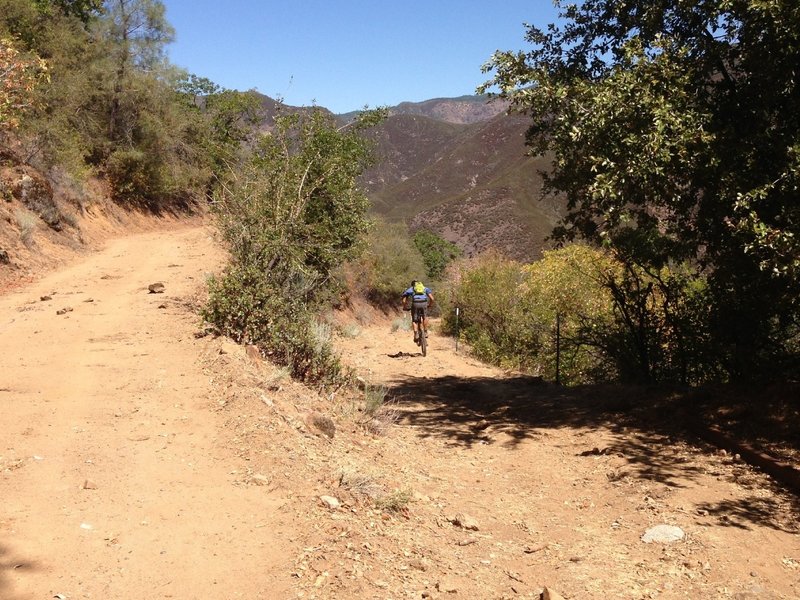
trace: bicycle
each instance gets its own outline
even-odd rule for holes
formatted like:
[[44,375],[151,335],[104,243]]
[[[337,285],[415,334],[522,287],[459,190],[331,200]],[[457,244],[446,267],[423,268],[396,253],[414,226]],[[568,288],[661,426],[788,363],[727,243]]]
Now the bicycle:
[[[418,318],[417,327],[417,338],[414,342],[420,347],[423,358],[427,355],[427,329],[424,324],[425,318],[425,309],[412,309],[412,322],[416,316]],[[415,312],[419,310],[419,313]],[[413,324],[412,329],[413,331]]]

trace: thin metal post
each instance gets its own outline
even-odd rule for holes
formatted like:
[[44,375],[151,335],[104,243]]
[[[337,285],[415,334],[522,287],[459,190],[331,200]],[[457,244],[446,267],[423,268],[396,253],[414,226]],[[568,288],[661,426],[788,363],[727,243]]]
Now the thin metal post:
[[460,338],[459,331],[459,315],[460,311],[459,307],[455,307],[455,329],[456,341],[455,350],[458,354],[459,336]]
[[560,336],[560,312],[557,312],[556,319],[556,384],[560,386]]

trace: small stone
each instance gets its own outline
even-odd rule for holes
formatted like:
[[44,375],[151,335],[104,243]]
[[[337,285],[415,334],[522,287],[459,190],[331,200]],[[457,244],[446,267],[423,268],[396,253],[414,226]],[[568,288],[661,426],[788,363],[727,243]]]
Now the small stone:
[[458,588],[453,581],[446,580],[442,580],[436,584],[438,590],[443,593],[454,594],[458,592]]
[[71,312],[74,310],[70,307],[66,307],[56,311],[56,314],[59,315],[63,315],[69,312]]
[[87,490],[95,490],[97,489],[97,485],[93,482],[90,480],[86,479],[82,485],[82,489]]
[[44,295],[40,297],[40,301],[42,301],[43,302],[52,300],[52,296],[48,295]]
[[163,303],[157,306],[158,309],[166,309],[167,307],[167,305]]
[[541,596],[542,600],[565,600],[561,595],[547,587],[544,587],[543,591]]
[[410,561],[409,566],[413,569],[424,572],[428,570],[428,564],[424,561],[420,559],[417,559]]
[[461,513],[459,513],[454,516],[448,519],[453,524],[467,530],[479,531],[479,525],[476,519],[468,515]]
[[477,538],[472,537],[466,539],[460,540],[460,541],[456,543],[460,546],[465,546],[474,544],[478,542]]
[[155,282],[157,283],[150,284],[148,287],[149,293],[157,294],[158,293],[163,293],[165,290],[165,286],[164,284],[160,282]]
[[641,538],[644,543],[670,543],[682,540],[685,536],[685,533],[679,527],[667,525],[660,525],[649,528]]
[[331,496],[324,495],[319,498],[322,503],[328,508],[332,510],[337,509],[342,505],[339,500]]
[[254,474],[250,479],[250,483],[257,486],[265,486],[269,484],[271,480],[267,476],[260,474]]

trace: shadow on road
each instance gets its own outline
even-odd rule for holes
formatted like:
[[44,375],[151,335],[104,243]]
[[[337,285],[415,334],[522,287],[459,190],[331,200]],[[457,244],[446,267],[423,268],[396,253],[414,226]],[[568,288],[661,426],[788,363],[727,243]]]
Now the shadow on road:
[[11,595],[12,587],[11,581],[12,577],[12,573],[20,574],[32,571],[37,570],[38,566],[35,562],[22,560],[16,558],[10,554],[10,550],[0,542],[0,598],[11,600],[16,597]]
[[[626,386],[589,386],[566,388],[544,383],[539,378],[522,376],[506,378],[444,376],[433,378],[410,378],[392,382],[390,393],[403,413],[403,422],[417,429],[419,436],[444,438],[454,446],[471,447],[477,444],[501,443],[511,449],[550,430],[563,428],[582,429],[602,427],[616,434],[615,441],[603,448],[586,447],[579,455],[615,454],[623,456],[627,461],[624,476],[659,482],[670,487],[684,487],[706,472],[706,467],[693,460],[691,455],[696,451],[712,453],[715,449],[694,436],[684,424],[680,406],[671,401],[669,391]],[[775,520],[775,506],[758,503],[722,504],[702,508],[715,516],[728,515],[728,524],[752,522],[783,530]],[[782,507],[792,513],[792,521],[800,514],[800,502],[797,497],[787,495]]]

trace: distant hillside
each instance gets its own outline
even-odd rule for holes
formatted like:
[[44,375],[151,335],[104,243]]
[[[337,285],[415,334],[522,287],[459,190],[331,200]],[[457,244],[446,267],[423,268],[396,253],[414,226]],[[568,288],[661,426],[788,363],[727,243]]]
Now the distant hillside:
[[[391,115],[375,134],[379,163],[364,176],[364,186],[373,204],[375,212],[389,219],[406,222],[414,229],[428,228],[457,244],[470,255],[494,246],[516,259],[531,259],[538,257],[547,237],[563,211],[561,202],[540,202],[542,181],[539,171],[548,169],[548,159],[527,156],[523,137],[530,123],[529,117],[488,110],[486,119],[463,124],[427,116],[420,113],[454,115],[469,101],[457,97],[451,110],[445,98],[422,103],[406,103],[390,110]],[[482,102],[471,101],[476,108],[486,103]]]

